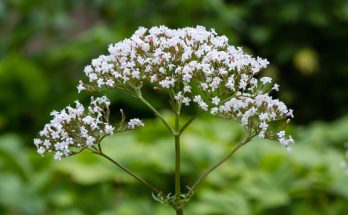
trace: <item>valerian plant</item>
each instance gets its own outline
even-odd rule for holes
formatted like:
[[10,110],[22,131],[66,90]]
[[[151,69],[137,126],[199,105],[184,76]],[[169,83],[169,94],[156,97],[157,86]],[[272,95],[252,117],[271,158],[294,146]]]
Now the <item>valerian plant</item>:
[[[259,72],[270,64],[267,60],[259,57],[255,58],[243,52],[242,48],[229,45],[227,36],[220,36],[212,29],[208,31],[204,27],[198,26],[194,28],[170,29],[164,26],[149,28],[140,27],[130,38],[109,46],[107,55],[102,55],[95,59],[83,69],[88,79],[79,82],[78,91],[98,92],[102,90],[118,89],[129,93],[145,104],[159,118],[172,134],[174,140],[175,160],[175,176],[174,195],[167,194],[108,156],[103,152],[101,143],[104,137],[119,132],[133,129],[145,125],[140,119],[132,119],[127,123],[123,115],[119,128],[115,131],[114,127],[109,124],[109,108],[110,102],[105,96],[100,98],[92,98],[89,107],[85,109],[78,101],[75,108],[68,107],[61,111],[52,113],[53,118],[40,133],[40,137],[34,140],[40,154],[48,152],[53,152],[58,160],[78,153],[86,149],[109,160],[140,182],[152,189],[154,199],[173,207],[177,214],[183,214],[183,208],[197,190],[202,181],[215,169],[227,160],[242,146],[248,143],[257,135],[261,138],[279,141],[284,147],[290,150],[289,144],[294,140],[282,130],[284,126],[293,116],[293,111],[282,102],[269,94],[280,89],[278,84],[272,84],[271,77],[259,77]],[[181,191],[180,172],[180,138],[184,131],[200,114],[206,112],[216,116],[238,121],[245,129],[245,139],[207,170],[189,186],[186,192]],[[155,107],[144,98],[142,92],[144,85],[149,85],[167,95],[171,109],[175,117],[174,125],[168,122]],[[186,121],[182,122],[182,109],[198,106],[199,111]]]

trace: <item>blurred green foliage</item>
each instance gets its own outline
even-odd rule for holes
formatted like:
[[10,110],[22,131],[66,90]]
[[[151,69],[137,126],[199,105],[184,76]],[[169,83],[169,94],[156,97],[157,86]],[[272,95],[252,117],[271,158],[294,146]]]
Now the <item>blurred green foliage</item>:
[[[49,157],[42,158],[34,152],[32,138],[49,119],[49,112],[53,109],[60,109],[76,99],[85,100],[89,95],[77,95],[75,87],[78,80],[83,78],[83,68],[92,59],[106,52],[107,45],[129,37],[139,25],[149,27],[162,24],[172,27],[203,25],[227,36],[232,44],[242,46],[251,53],[269,59],[271,66],[263,73],[274,78],[282,86],[279,97],[295,110],[295,122],[299,125],[293,129],[297,135],[293,153],[289,155],[278,144],[257,140],[245,147],[233,158],[210,176],[205,184],[188,206],[186,214],[311,214],[348,215],[348,179],[339,165],[343,157],[343,143],[347,140],[348,120],[346,116],[348,107],[348,44],[348,0],[325,1],[321,0],[264,1],[258,0],[235,1],[229,0],[135,0],[119,1],[97,0],[0,0],[0,214],[22,214],[26,215],[51,214],[99,214],[103,215],[120,214],[172,214],[171,209],[152,200],[149,192],[109,163],[86,152],[57,163]],[[173,149],[172,141],[158,121],[146,120],[147,127],[136,132],[106,139],[104,145],[109,154],[170,193],[173,183]],[[222,120],[203,119],[195,121],[183,138],[183,182],[188,185],[204,169],[228,151],[243,135],[241,129],[235,124]],[[126,94],[112,91],[109,95],[113,103],[113,113],[117,114],[119,108],[125,108],[127,116],[152,117],[152,113]],[[168,105],[162,97],[149,90],[143,94],[158,108],[165,109]],[[323,120],[337,120],[329,124],[317,122]]]
[[[345,158],[340,150],[343,141],[347,141],[346,131],[341,127],[348,128],[348,117],[330,124],[316,123],[306,128],[299,128],[294,131],[299,140],[293,147],[293,153],[289,154],[279,143],[269,141],[255,140],[242,148],[228,161],[211,174],[191,202],[187,206],[184,214],[224,214],[228,215],[303,214],[343,215],[348,213],[348,176],[338,164]],[[153,200],[149,190],[121,171],[111,163],[86,151],[78,155],[59,161],[53,161],[52,157],[41,158],[34,151],[24,148],[22,139],[16,135],[7,134],[0,137],[0,214],[63,214],[92,214],[109,215],[113,214],[128,215],[139,214],[150,215],[155,214],[162,215],[173,214],[172,209]],[[145,128],[109,137],[103,143],[104,151],[111,156],[157,185],[167,192],[172,192],[174,161],[173,140],[159,120],[147,120]],[[183,136],[182,146],[183,170],[183,185],[191,185],[203,170],[214,163],[230,150],[243,136],[243,130],[236,124],[229,121],[210,117],[196,120]]]

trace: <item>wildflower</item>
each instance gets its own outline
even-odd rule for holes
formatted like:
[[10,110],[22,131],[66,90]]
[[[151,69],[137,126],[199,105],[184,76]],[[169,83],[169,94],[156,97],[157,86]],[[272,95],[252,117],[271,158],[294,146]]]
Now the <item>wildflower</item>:
[[275,83],[273,87],[272,86],[272,90],[279,91],[279,85]]
[[191,100],[190,98],[186,97],[184,97],[182,101],[186,106],[188,106]]
[[268,77],[262,77],[260,80],[263,84],[272,83],[272,78]]
[[220,101],[221,100],[217,97],[213,97],[212,100],[212,104],[218,105]]
[[144,127],[144,123],[139,119],[137,118],[133,118],[135,119],[131,119],[128,123],[128,128],[131,129],[135,129],[137,127]]
[[77,85],[78,93],[79,93],[84,90],[87,89],[83,86],[83,82],[81,81],[80,80],[78,87]]
[[106,134],[108,135],[112,135],[114,130],[114,127],[108,124],[106,126],[105,124],[105,129],[104,129]]

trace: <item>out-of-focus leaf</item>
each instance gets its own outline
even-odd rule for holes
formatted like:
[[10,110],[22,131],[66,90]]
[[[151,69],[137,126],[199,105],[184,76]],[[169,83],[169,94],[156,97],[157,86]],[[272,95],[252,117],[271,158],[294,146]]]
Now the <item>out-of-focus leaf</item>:
[[117,168],[106,160],[103,160],[95,155],[89,152],[85,151],[85,152],[81,153],[77,156],[70,157],[59,162],[55,162],[56,169],[66,174],[71,175],[74,180],[78,183],[83,184],[91,184],[98,183],[104,181],[114,181],[120,183],[129,182],[133,182],[133,179]]
[[17,136],[12,134],[10,134],[6,135],[0,136],[0,172],[8,171],[11,170],[11,172],[17,172],[22,178],[24,180],[28,179],[30,177],[31,169],[30,163],[28,163],[28,157],[25,150],[23,150],[22,140]]
[[247,200],[243,194],[235,191],[229,190],[225,190],[225,192],[221,193],[212,192],[207,190],[202,190],[200,195],[201,197],[200,201],[193,206],[195,213],[204,215],[205,214],[237,214],[244,215],[250,214],[251,209],[249,204]]

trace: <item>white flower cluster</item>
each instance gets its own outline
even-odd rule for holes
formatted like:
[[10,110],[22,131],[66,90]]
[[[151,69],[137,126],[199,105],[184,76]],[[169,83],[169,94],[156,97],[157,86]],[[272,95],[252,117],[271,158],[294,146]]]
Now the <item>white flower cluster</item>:
[[178,106],[196,104],[204,111],[208,111],[212,114],[234,119],[239,121],[248,129],[258,133],[261,138],[276,139],[286,146],[293,141],[291,137],[287,137],[284,131],[270,131],[270,122],[292,118],[292,110],[289,110],[283,102],[272,98],[269,94],[271,90],[279,91],[279,84],[271,85],[272,81],[271,77],[263,77],[259,79],[256,77],[260,70],[266,68],[269,63],[266,59],[255,58],[243,52],[242,48],[229,45],[227,37],[223,36],[218,36],[214,30],[209,31],[200,26],[193,28],[171,29],[164,26],[149,28],[140,27],[130,38],[109,46],[109,53],[92,60],[91,65],[86,66],[84,71],[88,78],[87,84],[81,81],[78,87],[78,91],[87,90],[93,91],[102,88],[120,88],[132,90],[139,89],[145,84],[149,84],[168,93],[170,97]]
[[54,158],[58,160],[74,153],[78,149],[83,149],[87,147],[92,147],[103,136],[112,135],[114,131],[114,127],[108,123],[109,115],[109,109],[110,101],[105,96],[94,99],[92,96],[90,105],[86,108],[76,100],[76,108],[74,108],[69,106],[59,112],[54,111],[50,114],[54,117],[44,128],[40,133],[40,138],[34,139],[34,143],[38,149],[37,151],[42,155],[46,152],[54,152],[55,154]]
[[127,128],[130,129],[134,129],[138,127],[144,127],[144,125],[143,121],[137,118],[133,118],[135,119],[131,119],[128,123]]

